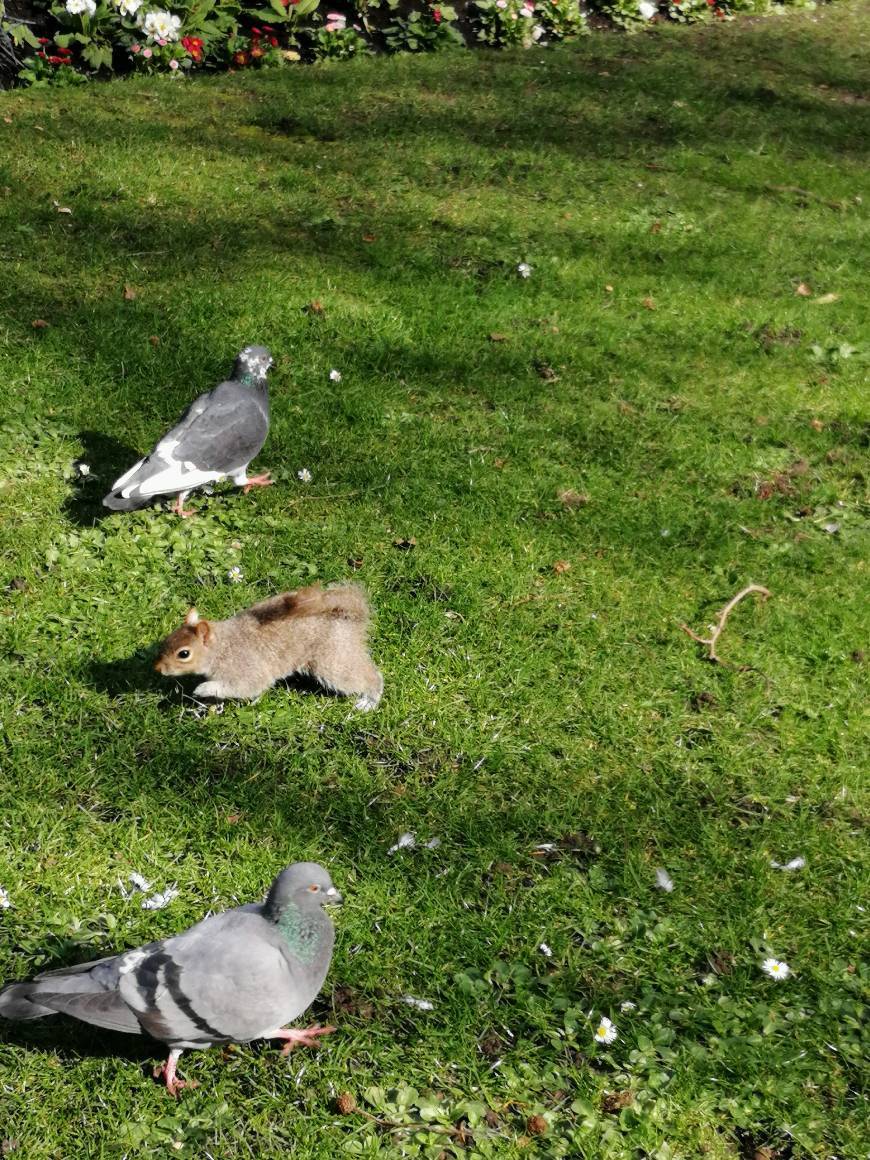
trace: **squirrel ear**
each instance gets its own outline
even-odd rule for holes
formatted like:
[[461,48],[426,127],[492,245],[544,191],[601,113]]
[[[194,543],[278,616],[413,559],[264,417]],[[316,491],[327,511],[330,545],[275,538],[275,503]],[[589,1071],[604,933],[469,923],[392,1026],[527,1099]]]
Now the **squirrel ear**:
[[203,643],[206,643],[208,639],[210,631],[209,621],[203,620],[197,622],[195,629],[197,635]]
[[185,625],[192,627],[196,626],[199,622],[199,615],[196,608],[192,606],[187,614],[184,621]]

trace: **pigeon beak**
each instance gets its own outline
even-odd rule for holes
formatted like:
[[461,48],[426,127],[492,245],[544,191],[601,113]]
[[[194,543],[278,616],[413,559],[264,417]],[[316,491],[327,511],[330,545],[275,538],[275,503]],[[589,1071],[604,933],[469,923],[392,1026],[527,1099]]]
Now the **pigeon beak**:
[[326,897],[328,904],[335,905],[341,905],[343,901],[343,898],[339,891],[333,886],[326,891]]

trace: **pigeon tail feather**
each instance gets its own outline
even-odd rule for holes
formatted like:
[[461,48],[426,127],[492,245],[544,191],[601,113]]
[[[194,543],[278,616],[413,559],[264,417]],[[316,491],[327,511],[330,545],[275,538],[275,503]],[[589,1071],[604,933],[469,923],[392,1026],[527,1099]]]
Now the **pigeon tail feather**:
[[119,511],[132,511],[137,510],[148,505],[153,497],[125,497],[118,491],[113,491],[103,498],[103,505],[112,510]]
[[33,1020],[56,1014],[52,1009],[42,1006],[36,1001],[34,997],[38,989],[31,983],[13,983],[0,991],[0,1017],[10,1020],[21,1021]]

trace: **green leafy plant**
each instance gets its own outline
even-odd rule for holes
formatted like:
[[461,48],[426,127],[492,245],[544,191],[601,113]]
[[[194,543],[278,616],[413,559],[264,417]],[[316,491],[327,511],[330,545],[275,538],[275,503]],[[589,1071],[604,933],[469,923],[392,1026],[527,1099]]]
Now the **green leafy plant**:
[[[434,5],[423,11],[412,11],[405,17],[397,17],[383,29],[384,40],[390,50],[396,52],[431,52],[453,47],[461,47],[464,42],[455,24],[457,17],[456,10],[448,5]],[[396,3],[390,6],[396,8]]]
[[544,38],[546,29],[536,18],[537,0],[474,0],[472,11],[476,40],[491,47],[523,46],[528,47]]
[[350,27],[330,19],[327,25],[316,30],[309,38],[310,50],[315,59],[347,60],[361,53],[370,52],[370,46],[360,27]]

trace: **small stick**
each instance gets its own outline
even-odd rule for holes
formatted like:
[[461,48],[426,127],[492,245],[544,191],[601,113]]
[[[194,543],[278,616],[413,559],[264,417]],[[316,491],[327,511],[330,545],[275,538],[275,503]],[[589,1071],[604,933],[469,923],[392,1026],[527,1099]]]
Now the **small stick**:
[[[748,595],[758,593],[764,602],[770,595],[769,590],[762,586],[751,583],[735,595],[724,607],[719,614],[716,625],[712,627],[710,637],[706,638],[698,635],[685,624],[681,624],[680,628],[696,642],[706,645],[709,651],[707,658],[710,662],[720,664],[731,667],[719,657],[716,650],[718,641],[724,629],[729,615],[736,605]],[[742,670],[749,670],[753,666],[736,666]]]

